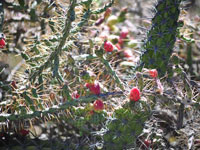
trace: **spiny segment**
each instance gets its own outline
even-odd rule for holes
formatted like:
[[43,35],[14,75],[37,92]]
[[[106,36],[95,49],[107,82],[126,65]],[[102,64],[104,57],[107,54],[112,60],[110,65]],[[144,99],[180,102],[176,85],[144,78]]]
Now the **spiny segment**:
[[147,111],[144,112],[142,111],[135,112],[129,108],[120,108],[122,109],[117,109],[114,113],[114,115],[112,115],[116,118],[110,122],[107,126],[108,130],[104,136],[103,136],[105,143],[105,145],[104,145],[106,149],[126,149],[132,147],[133,147],[134,143],[136,140],[136,139],[141,133],[143,129],[144,125],[144,123],[148,117],[148,115],[149,115]]
[[141,67],[149,68],[153,68],[158,70],[160,76],[166,75],[165,74],[167,70],[167,66],[169,61],[169,59],[173,51],[174,44],[176,40],[177,30],[178,24],[178,20],[180,12],[179,5],[180,7],[181,0],[159,0],[155,8],[156,13],[152,20],[152,24],[151,28],[147,34],[147,38],[143,46],[144,51],[142,55],[141,56]]

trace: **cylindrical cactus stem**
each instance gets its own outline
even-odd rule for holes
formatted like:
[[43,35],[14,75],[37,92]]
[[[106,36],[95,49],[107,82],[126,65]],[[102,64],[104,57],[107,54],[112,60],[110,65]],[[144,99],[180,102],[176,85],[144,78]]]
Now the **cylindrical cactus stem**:
[[141,56],[141,67],[150,68],[154,68],[158,70],[159,74],[159,76],[163,76],[166,72],[169,59],[173,51],[174,44],[176,40],[177,30],[178,24],[178,20],[180,12],[179,5],[180,7],[181,0],[158,0],[158,1],[155,7],[155,14],[152,20],[152,24],[151,28],[148,32],[146,41],[144,42],[143,49],[144,50],[142,55]]

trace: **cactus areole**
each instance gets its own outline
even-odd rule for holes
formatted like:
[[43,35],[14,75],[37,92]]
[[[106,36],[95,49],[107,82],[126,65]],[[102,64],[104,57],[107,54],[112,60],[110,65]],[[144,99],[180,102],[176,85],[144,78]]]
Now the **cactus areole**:
[[141,62],[140,67],[150,68],[152,69],[156,68],[160,76],[164,76],[166,72],[168,67],[167,67],[169,60],[170,57],[173,51],[174,44],[176,40],[177,31],[179,14],[180,14],[180,10],[179,8],[181,0],[158,0],[158,2],[155,7],[155,14],[153,18],[152,19],[152,25],[150,29],[147,34],[147,37],[144,43],[143,48],[143,53],[141,56]]

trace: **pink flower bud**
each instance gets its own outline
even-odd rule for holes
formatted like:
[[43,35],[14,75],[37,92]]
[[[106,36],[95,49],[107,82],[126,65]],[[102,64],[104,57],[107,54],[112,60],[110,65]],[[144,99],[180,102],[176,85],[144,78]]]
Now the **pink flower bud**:
[[112,52],[114,48],[112,43],[108,41],[105,41],[104,46],[104,50],[107,52]]
[[131,89],[130,93],[130,97],[129,97],[131,101],[138,101],[140,98],[140,92],[138,88],[135,87]]

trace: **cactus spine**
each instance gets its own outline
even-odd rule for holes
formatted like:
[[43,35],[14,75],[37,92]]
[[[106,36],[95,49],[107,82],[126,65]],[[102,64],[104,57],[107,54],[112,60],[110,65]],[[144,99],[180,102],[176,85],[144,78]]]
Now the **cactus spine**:
[[169,59],[173,51],[174,44],[176,40],[177,29],[178,25],[178,20],[180,12],[179,8],[181,0],[159,0],[156,6],[155,7],[155,14],[152,20],[152,24],[151,28],[147,34],[147,38],[143,46],[144,52],[141,56],[141,66],[147,68],[154,68],[158,70],[160,76],[166,75],[165,74],[167,70],[167,66],[169,61]]

